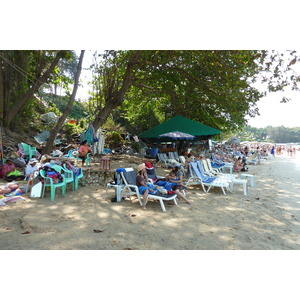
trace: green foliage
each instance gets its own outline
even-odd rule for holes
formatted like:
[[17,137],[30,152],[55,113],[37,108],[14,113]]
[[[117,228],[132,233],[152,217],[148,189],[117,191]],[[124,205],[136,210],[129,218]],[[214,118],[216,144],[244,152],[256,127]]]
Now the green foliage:
[[103,129],[108,132],[117,131],[120,133],[126,134],[125,133],[126,131],[124,127],[123,127],[119,124],[115,122],[114,121],[112,118],[108,118],[110,119],[107,119],[106,123],[102,126],[102,130]]
[[82,132],[82,128],[79,126],[75,124],[71,124],[67,122],[63,125],[63,129],[67,137],[68,138],[72,138],[70,137],[74,134],[80,134]]
[[[73,82],[70,70],[73,70],[77,59],[75,52],[66,50],[66,51],[32,50],[13,50],[5,51],[0,51],[0,66],[4,74],[3,95],[6,103],[0,101],[0,105],[3,105],[4,119],[5,122],[13,127],[15,126],[19,126],[20,122],[27,122],[27,120],[34,120],[36,117],[34,108],[35,102],[34,98],[27,100],[28,96],[28,92],[36,82],[38,82],[49,68],[54,59],[57,54],[62,55],[58,65],[54,69],[43,86],[43,88],[47,88],[53,83],[55,87],[59,84],[66,87]],[[23,103],[22,98],[28,101],[21,107],[17,108],[23,110],[18,114],[16,109],[12,112],[12,108],[16,108],[16,103]],[[44,113],[44,111],[40,111],[38,106],[36,110],[40,113]]]
[[270,126],[263,128],[257,128],[249,126],[246,126],[243,130],[237,133],[237,136],[243,141],[261,141],[279,143],[300,143],[300,127],[291,128],[283,127],[285,126],[275,127]]
[[81,119],[79,123],[79,127],[82,129],[87,127],[87,122],[83,119]]
[[[60,96],[52,94],[40,93],[45,101],[47,102],[52,109],[52,111],[59,115],[66,109],[69,100],[69,96]],[[69,118],[77,120],[84,118],[88,115],[82,103],[77,101],[75,101],[69,116]],[[56,111],[54,111],[55,109],[56,107]]]
[[138,153],[140,149],[140,144],[134,141],[131,141],[131,147],[134,151]]
[[105,135],[105,143],[108,147],[112,149],[117,148],[122,146],[124,141],[121,135],[118,131],[110,131],[112,132],[107,132]]
[[[138,133],[176,115],[182,115],[225,132],[234,131],[245,125],[245,115],[255,116],[258,112],[256,104],[265,94],[254,87],[253,83],[262,81],[266,82],[266,90],[271,91],[283,90],[288,86],[295,88],[299,77],[294,74],[292,68],[294,62],[287,65],[289,60],[282,58],[282,53],[274,51],[250,51],[232,50],[228,51],[218,50],[209,51],[197,50],[185,51],[173,50],[167,51],[146,50],[140,51],[136,62],[130,60],[137,51],[107,51],[101,56],[101,60],[98,64],[93,82],[94,90],[92,101],[91,112],[97,112],[98,120],[106,119],[113,110],[113,118],[125,126],[130,131]],[[132,85],[122,101],[116,102],[115,96],[122,88],[121,84],[126,78],[130,78]],[[130,64],[134,66],[130,77],[125,77],[126,72]],[[289,55],[296,56],[295,52],[291,51]],[[122,105],[122,108],[115,108]]]
[[112,148],[117,148],[122,146],[125,142],[121,134],[125,134],[126,133],[125,128],[120,125],[121,124],[117,124],[111,119],[113,118],[109,118],[106,122],[102,127],[105,133],[105,143],[107,147]]

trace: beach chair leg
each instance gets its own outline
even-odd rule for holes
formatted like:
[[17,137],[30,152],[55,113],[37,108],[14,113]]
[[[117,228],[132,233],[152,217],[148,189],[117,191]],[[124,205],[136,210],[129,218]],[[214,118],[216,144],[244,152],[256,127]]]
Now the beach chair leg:
[[42,190],[42,198],[44,198],[45,189],[45,185],[43,185]]
[[56,188],[52,188],[52,186],[50,192],[51,197],[51,201],[54,201],[55,199],[55,192]]
[[166,212],[166,209],[164,204],[162,198],[160,198],[159,201],[163,212]]
[[205,189],[203,185],[203,188],[205,193],[208,193],[210,190],[212,186],[211,185],[207,187],[209,188],[206,190]]
[[175,205],[177,205],[176,197],[177,198],[176,196],[174,199],[175,200],[173,200]]
[[244,189],[244,195],[247,195],[247,182],[243,185]]
[[224,195],[226,195],[226,193],[224,187],[222,186],[221,188],[223,192]]

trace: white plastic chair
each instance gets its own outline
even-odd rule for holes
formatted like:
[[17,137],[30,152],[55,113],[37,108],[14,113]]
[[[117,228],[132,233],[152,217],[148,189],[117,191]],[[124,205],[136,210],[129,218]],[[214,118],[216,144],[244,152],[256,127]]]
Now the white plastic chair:
[[[199,161],[199,165],[198,165],[196,161],[191,161],[193,162],[189,162],[189,168],[191,176],[186,185],[187,186],[191,184],[197,184],[197,183],[201,185],[205,193],[208,193],[211,188],[214,187],[219,187],[221,188],[224,195],[226,195],[225,188],[230,191],[231,181],[224,178],[219,178],[205,175],[204,171],[200,162]],[[205,186],[208,186],[207,190],[206,191]],[[199,167],[197,167],[200,166],[200,170]]]

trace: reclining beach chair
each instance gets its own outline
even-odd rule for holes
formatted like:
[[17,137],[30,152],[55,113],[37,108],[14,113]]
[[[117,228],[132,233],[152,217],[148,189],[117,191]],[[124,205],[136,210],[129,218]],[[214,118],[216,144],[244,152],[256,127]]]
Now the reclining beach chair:
[[166,168],[168,164],[169,163],[167,163],[165,155],[162,154],[164,153],[157,153],[158,162],[156,163],[164,164],[165,166]]
[[[141,206],[142,206],[141,196],[139,192],[138,188],[136,184],[136,172],[131,168],[122,169],[124,170],[120,172],[120,173],[124,186],[121,191],[121,197],[125,195],[126,193],[129,197],[132,196],[137,196],[138,199]],[[150,194],[148,195],[148,199],[153,199],[158,200],[164,213],[166,210],[164,203],[164,201],[173,201],[176,206],[177,204],[176,197],[178,196],[175,194],[168,195],[164,195],[158,192],[155,194]]]
[[218,165],[213,162],[208,158],[206,159],[209,165],[212,165],[210,166],[214,169],[219,169],[219,170],[223,168],[223,165]]
[[[225,188],[230,191],[231,181],[224,178],[219,178],[205,175],[203,170],[200,166],[200,170],[196,161],[192,161],[194,162],[189,162],[190,173],[193,180],[187,182],[186,186],[190,185],[191,184],[197,184],[194,182],[198,182],[199,185],[200,183],[205,193],[208,193],[211,188],[214,187],[220,187],[222,190],[224,195],[226,195]],[[205,186],[209,187],[206,191]]]
[[212,153],[212,162],[218,165],[225,165],[225,164],[222,160],[218,159],[215,155],[215,153]]
[[237,178],[238,175],[234,174],[222,173],[220,169],[213,168],[207,159],[202,159],[201,161],[204,172],[206,175],[210,176],[225,177],[230,179],[235,178]]
[[175,160],[180,163],[179,157],[177,152],[176,151],[174,152],[168,152],[169,159],[171,159]]
[[175,163],[179,165],[179,163],[174,159],[168,158],[166,154],[167,153],[157,153],[157,156],[159,160],[158,163],[164,164],[166,168],[167,168],[170,163]]
[[[226,174],[220,172],[220,173],[217,174],[217,178],[228,181],[229,185],[228,190],[233,191],[234,184],[238,184],[243,186],[243,189],[244,195],[247,195],[247,180],[240,178],[242,179],[238,179],[238,175],[234,174],[230,174],[226,173]],[[205,160],[202,160],[201,162],[198,160],[196,160],[196,162],[200,171],[200,173],[204,173],[206,176],[204,169]],[[204,161],[204,165],[203,163]]]
[[162,179],[166,177],[161,176],[157,176],[154,166],[149,162],[145,162],[147,175],[149,180],[151,180],[151,184],[152,183],[154,184],[158,179]]
[[228,162],[225,162],[219,159],[215,156],[215,153],[212,153],[212,161],[215,165],[219,167],[220,166],[222,166],[222,169],[225,173],[226,169],[229,169],[229,173],[232,173],[233,169],[233,164]]

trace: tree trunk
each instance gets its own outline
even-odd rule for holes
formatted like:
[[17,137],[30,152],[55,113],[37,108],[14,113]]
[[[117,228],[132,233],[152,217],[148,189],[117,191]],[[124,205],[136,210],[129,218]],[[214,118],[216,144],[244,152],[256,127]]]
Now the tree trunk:
[[58,133],[72,109],[77,91],[79,83],[79,80],[82,68],[82,63],[84,55],[85,50],[81,50],[81,52],[77,68],[73,90],[68,104],[63,114],[59,119],[57,122],[56,126],[53,128],[47,141],[47,143],[45,147],[42,152],[42,154],[50,154],[51,151],[54,143],[54,141]]
[[45,83],[48,79],[54,69],[57,65],[60,59],[63,55],[65,51],[58,51],[55,57],[50,66],[43,75],[36,79],[32,86],[31,87],[20,99],[16,101],[14,106],[9,109],[10,110],[6,112],[5,119],[5,125],[8,127],[14,118],[21,110],[28,100],[30,100],[33,96],[35,92],[37,92],[41,85]]
[[1,128],[3,125],[4,109],[4,87],[3,72],[1,62],[0,64],[0,124]]
[[127,64],[125,73],[121,88],[119,90],[112,93],[114,95],[109,99],[107,100],[103,109],[99,110],[99,112],[95,117],[93,124],[94,130],[97,131],[106,121],[110,113],[117,107],[121,105],[124,99],[125,94],[127,93],[130,88],[132,84],[132,81],[131,83],[133,73],[134,65],[137,63],[141,53],[141,51],[137,50],[130,60],[129,60]]

